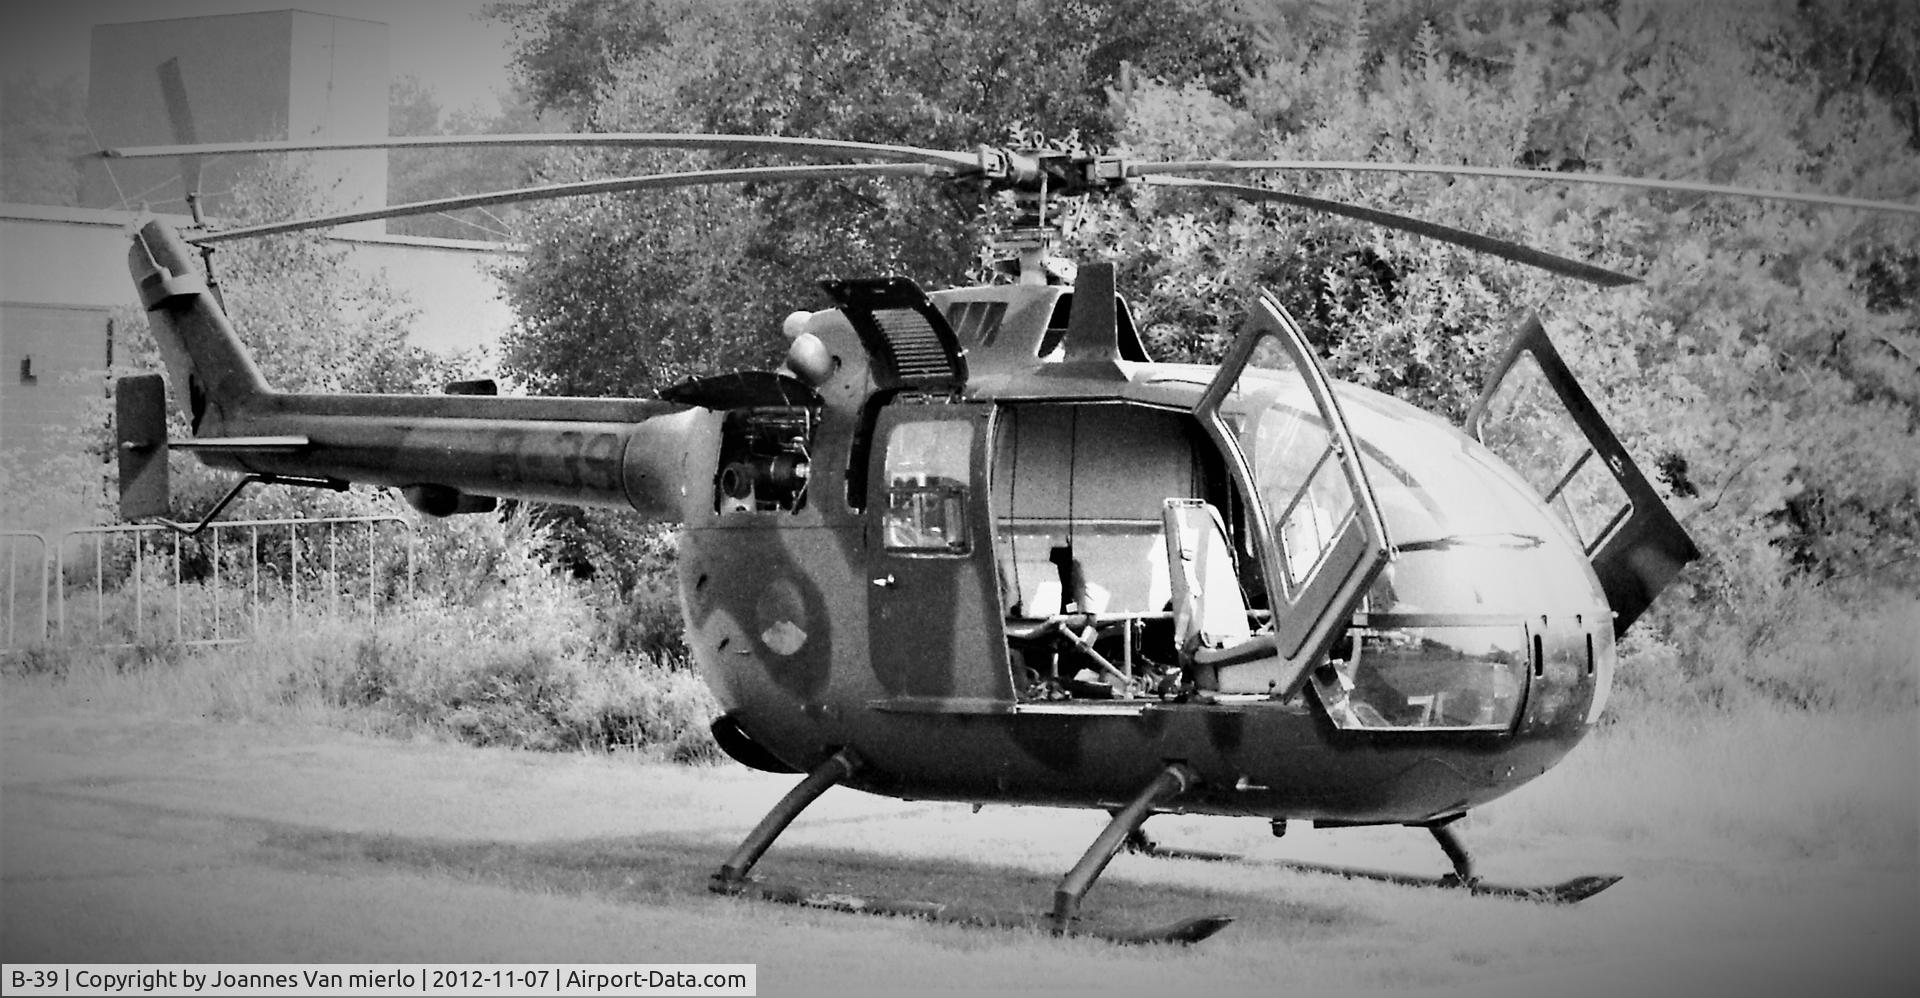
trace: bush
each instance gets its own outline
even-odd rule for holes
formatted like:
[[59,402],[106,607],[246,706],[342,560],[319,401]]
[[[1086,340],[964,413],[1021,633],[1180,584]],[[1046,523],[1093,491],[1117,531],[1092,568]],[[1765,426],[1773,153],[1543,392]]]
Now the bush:
[[607,654],[583,639],[578,624],[592,615],[572,587],[550,581],[556,599],[543,611],[524,604],[502,613],[498,606],[422,605],[395,619],[350,629],[334,641],[300,640],[314,652],[285,667],[279,685],[286,703],[309,699],[350,712],[373,712],[392,719],[402,729],[435,729],[472,744],[550,750],[649,748],[681,762],[703,762],[719,756],[706,727],[718,711],[699,676],[635,654]]
[[612,510],[549,505],[538,507],[534,517],[550,532],[550,561],[592,587],[589,600],[596,609],[598,637],[603,646],[618,653],[635,654],[680,666],[690,662],[678,594],[675,544],[671,526],[646,522],[631,513]]
[[470,744],[547,751],[642,750],[681,762],[705,762],[720,756],[707,728],[719,710],[697,674],[632,656],[603,656],[586,647],[554,640],[559,631],[544,626],[514,627],[529,618],[504,618],[491,611],[424,602],[399,615],[369,622],[296,620],[265,627],[258,639],[284,649],[270,657],[249,648],[211,649],[198,653],[205,669],[219,714],[257,718],[314,706],[346,723],[395,734],[437,732]]
[[[9,658],[8,674],[65,687],[87,700],[120,695],[180,712],[271,721],[308,712],[341,724],[395,734],[438,732],[472,744],[543,750],[646,750],[678,761],[699,762],[719,757],[707,727],[718,709],[700,679],[678,657],[651,657],[637,647],[607,648],[605,586],[568,580],[541,561],[545,534],[524,513],[498,518],[475,515],[422,525],[414,540],[422,556],[417,595],[386,594],[368,617],[357,598],[336,608],[309,595],[296,603],[269,584],[256,601],[249,586],[173,581],[172,564],[150,558],[137,590],[131,583],[67,602],[65,645],[40,646]],[[219,637],[246,643],[211,646],[217,615]]]
[[1789,579],[1762,596],[1717,612],[1672,613],[1669,628],[1639,628],[1621,642],[1614,704],[1608,713],[1648,709],[1733,709],[1756,705],[1814,711],[1905,710],[1920,706],[1920,599],[1892,590],[1821,585],[1802,579]]
[[496,615],[463,608],[435,607],[362,631],[340,652],[315,656],[307,668],[289,672],[286,688],[296,696],[310,695],[335,707],[389,714],[406,728],[440,730],[468,743],[548,751],[650,749],[678,761],[707,761],[718,757],[707,728],[718,709],[696,675],[631,656],[606,656],[554,642],[552,630],[501,634]]

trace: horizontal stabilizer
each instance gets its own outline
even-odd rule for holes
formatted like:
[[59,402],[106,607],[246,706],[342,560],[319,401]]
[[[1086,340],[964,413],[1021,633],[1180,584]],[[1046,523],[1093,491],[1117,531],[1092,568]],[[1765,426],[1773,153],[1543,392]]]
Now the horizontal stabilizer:
[[170,442],[172,448],[183,450],[200,450],[226,452],[289,453],[300,451],[312,446],[307,436],[245,436],[200,438]]

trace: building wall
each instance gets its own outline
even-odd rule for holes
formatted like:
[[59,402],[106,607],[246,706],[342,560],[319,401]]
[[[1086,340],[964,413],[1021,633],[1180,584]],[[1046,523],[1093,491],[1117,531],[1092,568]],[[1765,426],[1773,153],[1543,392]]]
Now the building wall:
[[[337,140],[385,138],[389,131],[389,52],[387,24],[291,11],[290,101],[287,113],[287,138],[311,137]],[[386,206],[388,153],[376,150],[325,153],[307,158],[332,211],[366,209]],[[384,220],[336,228],[334,235],[375,235],[385,232]]]
[[57,428],[77,423],[106,389],[101,373],[107,366],[111,350],[110,319],[113,308],[137,303],[125,266],[124,213],[109,221],[107,213],[76,209],[0,206],[0,451],[28,466],[56,453],[64,444],[52,435]]
[[100,308],[0,301],[0,449],[27,467],[71,446],[61,431],[80,424],[89,407],[103,397],[106,385],[96,374],[108,364],[110,311]]
[[409,334],[409,343],[441,354],[492,348],[513,322],[513,314],[496,274],[501,268],[515,265],[519,250],[506,244],[414,237],[334,237],[351,250],[350,262],[363,272],[384,275],[389,285],[402,291],[419,311]]
[[[289,10],[271,12],[100,25],[93,28],[87,115],[95,137],[106,147],[318,138],[337,139],[384,137],[388,128],[388,41],[386,24]],[[92,161],[85,168],[82,205],[90,207],[186,213],[184,174],[197,173],[208,216],[229,214],[226,196],[239,172],[258,161],[252,157],[228,156],[167,159]],[[386,200],[386,161],[379,151],[308,156],[318,186],[337,210],[383,205]],[[178,121],[168,105],[165,66],[176,66],[187,119]],[[378,223],[362,223],[357,232],[383,232]]]

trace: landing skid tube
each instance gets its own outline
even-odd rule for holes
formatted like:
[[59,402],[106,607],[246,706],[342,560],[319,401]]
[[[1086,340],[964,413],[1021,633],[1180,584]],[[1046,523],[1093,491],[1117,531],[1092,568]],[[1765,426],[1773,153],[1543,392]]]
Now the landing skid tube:
[[[1454,872],[1435,876],[1295,861],[1277,861],[1272,864],[1299,871],[1335,875],[1350,879],[1365,879],[1407,886],[1464,889],[1473,895],[1554,904],[1574,904],[1596,895],[1624,879],[1618,875],[1592,875],[1576,877],[1556,884],[1536,885],[1497,884],[1483,881],[1474,873],[1472,858],[1451,828],[1444,825],[1426,826],[1454,866]],[[1185,850],[1160,846],[1140,829],[1127,837],[1126,849],[1158,858],[1181,859],[1215,862],[1242,859],[1237,854],[1200,850]]]
[[1515,885],[1487,883],[1483,881],[1463,882],[1454,874],[1431,876],[1341,866],[1285,861],[1275,865],[1305,872],[1329,874],[1351,879],[1365,879],[1407,886],[1464,889],[1473,895],[1554,904],[1573,904],[1593,896],[1623,879],[1620,875],[1580,876],[1556,884],[1540,885]]
[[1081,900],[1110,861],[1158,805],[1184,792],[1196,778],[1181,764],[1171,764],[1115,816],[1057,887],[1051,915],[991,911],[943,903],[870,897],[761,882],[749,876],[753,866],[791,822],[820,795],[856,772],[859,764],[850,751],[842,750],[813,770],[766,814],[709,882],[712,892],[836,911],[914,917],[942,923],[1008,928],[1038,929],[1061,935],[1095,938],[1118,943],[1193,943],[1210,937],[1232,921],[1231,917],[1216,915],[1191,918],[1150,929],[1126,930],[1086,923],[1078,916]]
[[1034,931],[1127,944],[1175,943],[1188,944],[1207,939],[1232,922],[1230,917],[1217,915],[1191,918],[1148,929],[1121,929],[1076,920],[1063,931],[1058,929],[1053,915],[969,907],[958,904],[874,897],[837,892],[817,891],[795,885],[750,880],[727,887],[724,893],[804,907],[843,912],[917,918],[938,923],[974,927]]

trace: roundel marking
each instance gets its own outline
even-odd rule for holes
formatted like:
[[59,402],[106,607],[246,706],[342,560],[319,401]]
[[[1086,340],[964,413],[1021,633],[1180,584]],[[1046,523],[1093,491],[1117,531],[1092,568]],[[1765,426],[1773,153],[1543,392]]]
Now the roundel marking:
[[807,614],[799,587],[789,578],[781,577],[764,588],[756,604],[756,632],[761,643],[775,654],[783,657],[797,654],[809,639]]

